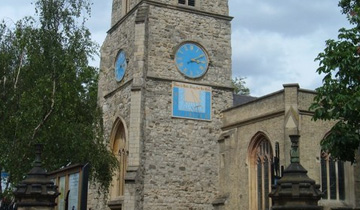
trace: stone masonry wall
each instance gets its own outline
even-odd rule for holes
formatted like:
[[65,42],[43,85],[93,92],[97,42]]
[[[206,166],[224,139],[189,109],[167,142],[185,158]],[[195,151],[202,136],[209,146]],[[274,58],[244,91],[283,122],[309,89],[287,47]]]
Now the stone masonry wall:
[[[228,15],[229,11],[228,10],[228,1],[226,0],[195,0],[196,9],[216,14],[224,15]],[[167,4],[178,5],[182,6],[180,5],[182,4],[178,4],[178,0],[154,0],[160,2]],[[185,6],[183,7],[188,7],[192,8],[192,6]]]
[[[145,84],[145,102],[144,135],[142,163],[144,170],[144,194],[143,209],[213,209],[212,203],[218,194],[219,181],[218,168],[219,162],[217,140],[221,131],[221,110],[230,107],[232,103],[232,92],[230,88],[231,82],[231,35],[229,19],[221,19],[211,16],[194,13],[189,10],[184,11],[175,7],[167,7],[150,4],[148,19],[147,78]],[[212,87],[212,121],[204,121],[176,118],[172,118],[172,81],[204,85]],[[211,63],[207,72],[203,77],[196,79],[189,79],[183,76],[176,68],[172,57],[177,46],[186,41],[194,41],[200,44],[207,50]]]
[[[233,139],[228,140],[230,143],[229,147],[225,153],[225,168],[221,178],[222,182],[227,182],[222,185],[228,188],[222,193],[230,192],[231,194],[228,204],[226,205],[226,209],[232,210],[233,209],[245,210],[249,209],[249,199],[248,195],[249,187],[249,171],[248,148],[251,140],[257,132],[262,132],[266,134],[271,143],[273,153],[275,153],[275,142],[279,142],[280,152],[280,164],[285,166],[285,168],[289,165],[285,163],[285,157],[290,155],[284,152],[284,147],[289,138],[284,138],[284,116],[282,116],[273,118],[242,126],[237,127]],[[308,171],[308,175],[320,185],[320,163],[319,159],[320,151],[320,141],[329,130],[331,126],[331,123],[316,123],[312,121],[310,116],[301,116],[301,122],[302,128],[300,132],[300,159],[301,163]]]
[[313,101],[315,96],[316,96],[316,92],[307,90],[299,89],[298,99],[299,107],[298,105],[299,110],[309,110],[310,105]]
[[148,76],[166,78],[176,80],[187,80],[176,68],[174,60],[172,57],[177,46],[186,41],[193,41],[202,45],[206,50],[209,56],[211,63],[207,72],[204,76],[198,79],[190,80],[193,82],[207,84],[211,86],[217,85],[222,86],[231,86],[231,33],[230,22],[226,20],[217,19],[213,17],[199,15],[178,10],[162,8],[162,7],[151,6],[149,17],[149,28],[148,69]]
[[[101,51],[100,75],[99,82],[99,92],[98,90],[99,99],[102,100],[107,95],[127,83],[132,79],[132,75],[134,67],[133,57],[134,51],[135,29],[135,14],[133,14],[122,24],[115,31],[110,34],[108,34],[102,46]],[[118,53],[122,49],[125,51],[126,55],[129,60],[125,74],[124,79],[120,82],[115,81],[115,75],[114,70],[116,57]]]
[[220,108],[228,106],[232,99],[231,92],[213,88],[213,101],[212,106],[213,112],[212,121],[200,121],[188,119],[179,119],[171,117],[171,82],[147,80],[145,111],[146,115],[145,128],[144,157],[144,209],[212,209],[212,204],[218,191],[218,154],[217,139],[220,134]]
[[[294,93],[290,96],[285,96],[285,91],[280,94],[275,94],[267,98],[266,106],[269,107],[269,111],[260,108],[258,100],[246,105],[224,111],[224,135],[230,136],[220,141],[220,152],[219,156],[223,159],[220,170],[221,195],[225,195],[229,197],[226,202],[225,209],[234,209],[245,210],[250,209],[249,204],[250,200],[248,193],[250,189],[249,180],[249,157],[248,150],[251,140],[257,132],[262,132],[269,138],[274,154],[275,142],[279,142],[280,150],[280,164],[286,168],[289,164],[286,160],[289,155],[287,147],[290,140],[286,133],[286,122],[288,114],[284,112],[283,115],[271,116],[272,111],[272,107],[284,107],[285,100],[278,100],[290,97],[288,100],[299,104],[288,104],[288,106],[300,108],[296,110],[299,114],[297,127],[300,138],[299,144],[300,154],[300,162],[308,172],[309,177],[315,180],[317,184],[320,184],[321,178],[320,163],[321,141],[331,129],[335,122],[331,121],[313,121],[311,113],[307,111],[311,103],[314,96],[313,92],[300,90]],[[325,210],[335,206],[340,207],[346,205],[353,206],[356,202],[356,184],[354,188],[357,176],[354,172],[358,168],[346,163],[346,187],[346,198],[345,202],[320,200],[320,204],[325,206]],[[263,117],[252,121],[250,116],[244,113],[250,112],[253,113],[253,120],[258,116],[255,111],[258,107]],[[242,120],[245,115],[248,119],[246,123]],[[234,120],[227,120],[228,117]]]
[[[227,139],[225,139],[223,143],[220,143],[220,158],[223,158],[223,165],[220,169],[221,191],[221,195],[228,196],[225,207],[228,210],[250,210],[249,203],[249,167],[248,150],[251,139],[259,132],[262,132],[269,138],[273,151],[275,146],[275,142],[279,142],[280,146],[280,151],[283,147],[283,116],[280,116],[266,120],[237,127],[230,130],[228,130],[234,133]],[[283,164],[283,152],[281,152],[281,161]]]
[[122,11],[122,1],[124,0],[113,0],[112,7],[111,25],[112,26],[118,21],[119,21],[122,16],[123,16]]
[[241,121],[244,121],[263,116],[267,114],[280,112],[284,111],[285,107],[283,103],[284,97],[283,92],[278,92],[280,93],[273,94],[269,96],[262,97],[251,103],[242,105],[239,107],[233,107],[229,109],[224,111],[223,123],[225,127],[226,126],[237,123]]
[[123,5],[125,2],[126,1],[130,4],[129,6],[129,10],[130,10],[138,4],[141,0],[118,0],[113,0],[112,8],[111,25],[112,26],[114,26],[120,19],[126,15],[126,12],[125,5]]
[[[118,91],[113,97],[110,97],[105,100],[102,105],[103,109],[104,135],[105,140],[108,145],[110,151],[110,138],[111,130],[116,119],[120,116],[126,123],[126,130],[129,130],[130,112],[130,105],[131,89],[129,85],[126,85],[122,91]],[[103,197],[103,193],[99,194],[97,185],[94,183],[90,183],[89,189],[88,200],[88,207],[94,210],[102,210],[109,209],[106,204],[108,200],[108,197]],[[129,136],[128,132],[126,135]]]
[[[157,2],[161,3],[180,7],[184,8],[188,8],[195,9],[199,11],[203,11],[220,15],[229,16],[228,1],[222,0],[210,0],[212,1],[204,0],[196,0],[196,7],[188,6],[183,5],[178,3],[178,0],[152,0],[153,2]],[[130,10],[140,3],[143,0],[113,0],[112,9],[111,27],[112,26],[114,26],[120,19],[126,15],[125,10],[123,7],[125,7],[123,4],[127,1],[130,3],[129,8]],[[144,0],[144,3],[148,1]]]
[[[220,134],[221,119],[221,110],[230,107],[232,103],[231,76],[231,43],[230,18],[198,11],[199,7],[195,8],[189,8],[178,6],[177,1],[160,3],[163,1],[141,1],[144,3],[148,2],[149,8],[144,5],[136,8],[142,11],[144,16],[143,22],[137,22],[137,10],[127,14],[125,20],[118,13],[123,2],[119,0],[114,0],[113,16],[112,25],[119,23],[111,29],[101,49],[101,57],[98,98],[103,111],[105,138],[108,142],[114,122],[118,116],[125,122],[130,146],[136,136],[138,143],[140,162],[135,183],[131,185],[132,189],[132,196],[125,194],[125,209],[130,209],[126,204],[129,200],[137,202],[130,205],[137,209],[212,209],[212,203],[218,191],[218,172],[217,139]],[[203,121],[171,118],[172,91],[171,86],[173,80],[211,86],[212,90],[212,121]],[[199,42],[207,50],[211,63],[207,74],[199,79],[189,80],[179,73],[171,57],[174,49],[184,41],[192,41]],[[114,75],[114,66],[116,57],[120,49],[125,51],[126,55],[129,60],[123,81],[116,82]],[[202,8],[210,10],[205,12],[227,13],[227,1],[203,1]],[[90,190],[89,203],[89,208],[96,209],[108,209],[105,203],[98,202],[94,187]],[[136,162],[136,154],[130,154],[130,165]],[[139,1],[131,1],[130,7],[135,6]],[[210,6],[219,5],[211,10]],[[136,97],[136,108],[133,107]],[[135,130],[138,134],[132,135]],[[130,192],[126,187],[125,192]],[[177,4],[172,6],[168,4]]]
[[[108,34],[104,43],[101,49],[101,58],[98,95],[100,105],[103,112],[104,128],[105,138],[108,142],[113,124],[117,117],[121,117],[126,122],[126,126],[128,129],[130,120],[131,83],[134,65],[133,59],[134,41],[134,17],[132,16],[118,28],[115,32]],[[121,49],[125,51],[127,58],[130,58],[127,67],[123,80],[120,82],[115,81],[115,75],[114,71],[115,65],[115,60],[118,53]]]
[[[133,58],[132,54],[134,53],[135,25],[135,14],[131,16],[119,26],[117,30],[110,34],[108,34],[101,48],[101,57],[99,81],[98,94],[98,100],[103,112],[104,132],[104,138],[110,150],[110,145],[109,145],[111,130],[116,119],[121,118],[125,123],[126,130],[129,131],[130,121],[131,97],[131,85],[133,70],[135,64],[132,59],[129,60],[126,72],[124,78],[121,82],[117,82],[115,79],[114,69],[116,57],[120,49],[125,50],[127,58]],[[109,199],[101,194],[98,194],[98,189],[95,183],[92,183],[89,189],[88,204],[89,208],[98,210],[109,209],[106,204]],[[130,133],[126,133],[127,138]]]

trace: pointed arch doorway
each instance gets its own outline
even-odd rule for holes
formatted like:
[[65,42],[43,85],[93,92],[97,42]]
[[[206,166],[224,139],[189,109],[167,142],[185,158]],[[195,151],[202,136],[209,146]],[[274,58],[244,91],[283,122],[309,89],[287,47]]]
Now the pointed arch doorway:
[[125,177],[127,168],[128,156],[129,155],[128,148],[128,144],[125,125],[121,119],[117,118],[113,126],[110,139],[110,148],[112,152],[118,161],[118,167],[113,177],[109,192],[110,192],[110,201],[119,200],[123,200],[125,189]]

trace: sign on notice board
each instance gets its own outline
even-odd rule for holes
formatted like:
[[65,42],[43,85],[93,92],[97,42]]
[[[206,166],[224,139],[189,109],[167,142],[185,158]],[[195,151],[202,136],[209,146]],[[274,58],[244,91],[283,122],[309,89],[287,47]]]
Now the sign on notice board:
[[71,165],[67,167],[48,173],[49,179],[50,177],[59,188],[60,194],[56,201],[58,205],[55,206],[55,210],[87,210],[87,192],[88,186],[89,166],[88,164],[84,165],[77,164],[75,165]]

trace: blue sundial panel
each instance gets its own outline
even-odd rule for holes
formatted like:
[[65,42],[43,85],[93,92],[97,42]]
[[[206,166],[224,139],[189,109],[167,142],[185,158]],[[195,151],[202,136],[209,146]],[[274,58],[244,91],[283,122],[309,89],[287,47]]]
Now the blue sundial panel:
[[203,120],[211,120],[211,87],[202,86],[175,82],[173,84],[173,96],[172,113],[173,117],[187,118]]
[[127,65],[125,52],[122,50],[121,50],[118,55],[116,59],[115,66],[115,78],[118,82],[122,80],[125,74],[126,68]]
[[188,77],[193,78],[197,78],[203,76],[206,72],[208,68],[208,58],[203,48],[194,43],[185,43],[180,46],[176,52],[175,57],[175,62],[176,66],[181,73]]

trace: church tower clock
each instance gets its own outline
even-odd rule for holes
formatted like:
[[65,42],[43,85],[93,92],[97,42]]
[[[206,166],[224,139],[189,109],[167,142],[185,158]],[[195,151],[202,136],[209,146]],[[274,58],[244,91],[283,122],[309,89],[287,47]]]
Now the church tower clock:
[[94,209],[213,209],[213,203],[218,195],[220,162],[217,141],[221,133],[221,111],[232,105],[231,71],[231,19],[228,15],[228,0],[113,0],[111,27],[102,46],[98,95],[103,114],[105,137],[110,149],[119,161],[119,167],[115,174],[104,205],[88,203]]

